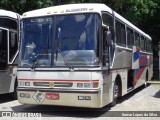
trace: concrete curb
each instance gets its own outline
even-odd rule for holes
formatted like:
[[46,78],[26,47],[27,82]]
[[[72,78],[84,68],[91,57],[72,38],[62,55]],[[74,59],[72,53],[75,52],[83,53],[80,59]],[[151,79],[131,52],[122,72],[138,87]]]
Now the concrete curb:
[[160,84],[160,81],[147,81],[147,83],[152,84]]

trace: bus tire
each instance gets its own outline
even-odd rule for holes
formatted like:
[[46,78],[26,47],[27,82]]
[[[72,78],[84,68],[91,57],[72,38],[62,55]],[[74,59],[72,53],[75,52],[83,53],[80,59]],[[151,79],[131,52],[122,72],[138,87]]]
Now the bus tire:
[[111,107],[115,106],[117,102],[117,99],[120,95],[120,85],[118,81],[119,80],[116,80],[113,87],[113,100],[110,105],[111,105]]

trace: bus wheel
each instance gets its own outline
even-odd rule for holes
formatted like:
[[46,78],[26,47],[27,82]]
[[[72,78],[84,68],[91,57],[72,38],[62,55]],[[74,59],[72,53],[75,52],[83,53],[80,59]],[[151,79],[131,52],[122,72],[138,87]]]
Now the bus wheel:
[[111,105],[112,107],[116,105],[118,96],[119,96],[120,92],[120,86],[117,81],[117,79],[114,84],[113,91],[113,102],[112,100]]

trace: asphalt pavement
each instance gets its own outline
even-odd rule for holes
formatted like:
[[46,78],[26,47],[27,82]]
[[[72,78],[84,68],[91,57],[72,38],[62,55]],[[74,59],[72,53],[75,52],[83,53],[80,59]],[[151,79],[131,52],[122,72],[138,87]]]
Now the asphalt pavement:
[[[152,84],[145,88],[141,87],[130,93],[124,96],[119,99],[117,105],[113,107],[111,107],[108,105],[100,109],[79,108],[72,107],[56,106],[46,106],[40,105],[42,106],[32,105],[23,105],[21,104],[16,100],[11,99],[9,94],[1,95],[0,96],[0,120],[9,120],[7,119],[24,120],[32,119],[39,120],[52,120],[50,119],[59,120],[69,120],[73,119],[80,120],[85,120],[89,118],[95,120],[99,119],[106,120],[115,120],[119,119],[126,120],[156,120],[160,120],[160,84]],[[2,118],[2,114],[3,112],[3,116]]]

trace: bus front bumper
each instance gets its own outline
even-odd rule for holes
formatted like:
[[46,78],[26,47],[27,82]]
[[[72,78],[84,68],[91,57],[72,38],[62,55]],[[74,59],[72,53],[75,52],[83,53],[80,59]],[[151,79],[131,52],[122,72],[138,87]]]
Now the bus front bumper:
[[46,105],[53,105],[66,106],[81,107],[96,108],[100,108],[102,107],[101,102],[101,94],[100,90],[78,90],[56,89],[47,89],[29,88],[17,88],[18,101],[23,104]]

